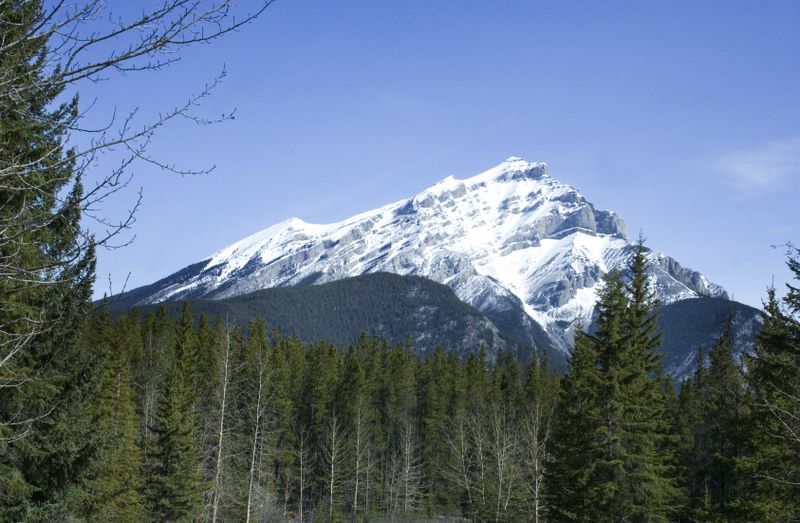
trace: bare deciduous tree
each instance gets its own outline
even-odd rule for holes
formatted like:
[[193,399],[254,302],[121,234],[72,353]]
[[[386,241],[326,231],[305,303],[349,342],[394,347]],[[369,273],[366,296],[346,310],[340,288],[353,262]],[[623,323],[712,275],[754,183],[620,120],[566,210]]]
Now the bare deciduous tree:
[[256,499],[259,495],[258,491],[262,457],[264,453],[267,440],[266,427],[266,410],[270,398],[268,384],[270,368],[268,355],[269,347],[258,341],[257,345],[251,356],[253,360],[249,363],[251,370],[251,393],[247,399],[248,404],[253,409],[249,416],[252,423],[249,454],[250,458],[248,477],[248,489],[246,508],[246,522],[251,521],[255,511]]
[[344,478],[344,473],[343,469],[346,457],[346,437],[341,423],[334,410],[328,424],[324,440],[322,442],[321,454],[324,470],[328,511],[328,521],[332,521],[335,509],[338,503],[338,499]]
[[312,460],[311,456],[310,437],[307,429],[303,428],[296,429],[296,439],[293,451],[295,461],[297,465],[298,509],[298,514],[299,522],[303,523],[304,519],[305,511],[304,501],[307,495],[306,490],[306,485],[309,480],[308,476]]
[[[99,0],[76,1],[0,0],[0,55],[11,59],[0,68],[0,113],[4,121],[18,120],[48,131],[54,138],[48,147],[18,147],[12,142],[20,137],[4,136],[0,143],[0,280],[0,385],[19,388],[37,374],[16,371],[14,363],[32,342],[50,331],[59,318],[39,307],[20,308],[20,297],[61,284],[70,285],[76,277],[73,267],[97,247],[118,248],[132,241],[129,232],[141,202],[141,190],[123,216],[109,217],[103,213],[103,202],[132,184],[132,167],[141,162],[178,174],[207,172],[211,168],[185,169],[168,160],[153,157],[149,151],[158,131],[174,120],[187,120],[203,126],[232,118],[232,113],[208,119],[194,112],[225,76],[225,70],[178,105],[148,117],[135,108],[122,115],[115,111],[96,129],[86,123],[96,104],[79,105],[78,94],[83,88],[115,76],[131,79],[133,73],[157,72],[180,60],[184,48],[210,43],[257,19],[274,0],[253,1],[250,11],[238,9],[233,0],[168,0],[124,7]],[[92,230],[75,230],[63,238],[70,243],[32,258],[30,251],[45,248],[36,244],[67,216],[79,216],[94,223]],[[0,426],[23,425],[48,413],[32,412],[0,420]],[[111,166],[100,168],[102,157]],[[13,430],[16,437],[25,431]]]
[[475,485],[472,449],[472,444],[467,420],[464,414],[460,413],[454,417],[442,436],[447,444],[450,457],[445,475],[449,481],[460,488],[466,497],[466,512],[470,517],[474,517],[476,510],[474,497]]
[[526,471],[531,517],[534,523],[543,522],[545,514],[544,492],[545,472],[547,465],[552,459],[548,449],[548,444],[552,428],[554,411],[552,401],[550,405],[537,395],[523,421],[524,441],[523,448],[525,452],[524,460]]
[[489,462],[491,466],[491,477],[493,485],[492,494],[495,503],[494,512],[494,521],[506,521],[510,503],[514,500],[519,482],[519,465],[518,456],[519,444],[516,429],[508,418],[502,406],[494,406],[491,410],[489,432],[488,449],[490,457]]
[[386,490],[388,495],[387,508],[389,513],[401,513],[407,516],[418,509],[422,498],[422,462],[420,457],[417,439],[416,426],[411,420],[405,419],[401,424],[398,436],[397,447],[389,460],[387,484]]
[[217,340],[219,357],[219,383],[217,413],[217,427],[214,444],[216,448],[214,464],[212,487],[211,518],[212,523],[216,523],[218,519],[220,500],[223,494],[223,469],[226,456],[229,430],[227,416],[229,416],[231,398],[230,393],[233,377],[236,371],[231,340],[231,328],[227,323],[223,328],[223,339]]
[[[370,464],[368,459],[370,450],[370,433],[366,399],[363,395],[359,395],[353,412],[354,416],[351,433],[353,462],[352,477],[353,487],[352,514],[355,518],[359,510],[359,494],[365,497],[369,494],[364,495],[364,489],[358,490],[361,486],[361,478],[369,473]],[[369,486],[367,483],[367,490]]]

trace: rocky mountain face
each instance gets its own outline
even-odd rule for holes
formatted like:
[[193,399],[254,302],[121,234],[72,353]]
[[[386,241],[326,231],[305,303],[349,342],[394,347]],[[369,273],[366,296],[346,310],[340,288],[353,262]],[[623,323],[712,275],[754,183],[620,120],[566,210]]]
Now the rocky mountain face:
[[[606,272],[626,265],[635,245],[628,237],[622,220],[616,213],[597,209],[574,188],[551,177],[545,164],[528,162],[514,157],[487,171],[464,180],[449,177],[417,195],[330,225],[311,224],[294,217],[228,246],[212,256],[147,287],[136,289],[121,298],[133,304],[150,304],[186,298],[221,299],[267,288],[315,284],[376,272],[423,276],[449,286],[461,300],[476,308],[501,329],[524,343],[567,352],[576,322],[589,323],[596,298],[596,288]],[[725,291],[696,271],[684,267],[666,255],[650,251],[650,276],[660,299],[666,304],[697,297],[726,297]]]

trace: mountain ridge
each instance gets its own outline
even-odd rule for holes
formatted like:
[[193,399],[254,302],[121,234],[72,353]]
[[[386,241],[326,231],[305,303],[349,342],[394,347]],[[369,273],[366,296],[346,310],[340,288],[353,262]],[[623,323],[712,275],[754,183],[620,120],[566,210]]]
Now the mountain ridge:
[[[152,285],[132,291],[141,304],[188,298],[222,299],[266,288],[322,283],[379,271],[426,277],[449,286],[458,297],[525,344],[541,346],[568,353],[575,324],[590,320],[603,274],[625,266],[635,246],[627,236],[623,219],[612,211],[598,210],[576,189],[551,177],[547,165],[512,157],[497,166],[464,180],[450,176],[416,195],[331,224],[311,224],[294,217],[244,238]],[[659,299],[666,304],[702,296],[728,298],[724,290],[697,271],[685,268],[668,256],[650,250],[650,278]]]

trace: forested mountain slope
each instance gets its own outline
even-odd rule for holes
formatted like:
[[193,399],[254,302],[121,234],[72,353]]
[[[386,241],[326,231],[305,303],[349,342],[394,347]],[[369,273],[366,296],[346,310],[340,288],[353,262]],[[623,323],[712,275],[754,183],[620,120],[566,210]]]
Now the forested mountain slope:
[[[245,325],[254,319],[264,319],[270,327],[279,329],[287,335],[296,334],[305,342],[328,341],[342,347],[355,345],[361,334],[378,336],[395,345],[412,339],[416,352],[423,355],[440,346],[463,355],[485,348],[492,362],[500,351],[509,351],[518,355],[524,361],[529,361],[533,352],[532,346],[523,344],[476,309],[460,301],[448,287],[423,277],[398,275],[390,273],[375,273],[316,285],[267,289],[219,300],[190,300],[195,313],[213,317],[218,315],[234,324]],[[738,355],[752,351],[754,339],[761,327],[760,310],[723,298],[697,298],[678,301],[661,307],[658,326],[663,335],[661,348],[666,372],[678,380],[688,377],[694,370],[698,349],[708,350],[721,335],[730,314],[736,341],[732,350]],[[125,294],[108,300],[113,311],[122,312],[132,308],[132,301]],[[565,362],[560,353],[550,351],[551,365],[561,370]],[[181,301],[162,303],[172,316],[179,314]],[[158,305],[139,306],[144,311],[157,309]],[[543,330],[539,337],[547,339]]]
[[[425,278],[384,273],[375,273],[318,285],[268,289],[220,300],[191,300],[193,312],[214,318],[218,315],[232,324],[245,325],[254,319],[264,319],[270,328],[278,328],[286,335],[296,334],[306,343],[325,341],[344,347],[356,345],[361,334],[380,337],[393,344],[403,343],[411,339],[416,352],[424,356],[440,346],[464,355],[485,348],[491,361],[502,351],[510,351],[527,360],[531,357],[531,347],[524,346],[499,329],[479,311],[459,300],[448,287]],[[131,306],[129,300],[112,298],[108,303],[114,312],[123,312]],[[181,302],[164,302],[168,312],[174,316],[180,311]],[[157,305],[139,307],[144,311],[156,309]]]

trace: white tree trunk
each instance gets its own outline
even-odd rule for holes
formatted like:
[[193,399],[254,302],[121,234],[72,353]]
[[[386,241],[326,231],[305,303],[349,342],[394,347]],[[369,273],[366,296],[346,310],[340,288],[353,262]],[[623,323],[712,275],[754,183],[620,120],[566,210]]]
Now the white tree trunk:
[[219,420],[217,434],[217,450],[213,488],[214,488],[212,511],[212,523],[216,523],[218,514],[219,502],[222,487],[221,482],[224,440],[224,431],[227,401],[227,394],[230,381],[230,357],[231,353],[230,332],[226,325],[225,332],[225,342],[222,347],[222,351],[221,384],[222,388],[219,409]]
[[552,424],[552,411],[545,406],[540,398],[536,398],[526,420],[525,425],[527,455],[526,462],[528,468],[529,486],[533,519],[534,523],[538,523],[543,520],[544,515],[543,510],[544,483],[545,479],[546,464],[550,457],[547,450]]
[[256,472],[256,459],[259,439],[260,437],[261,414],[263,409],[264,386],[265,388],[263,372],[259,372],[259,378],[257,394],[256,415],[253,430],[253,436],[251,448],[251,456],[249,474],[248,495],[246,509],[246,522],[249,523],[251,518],[253,495]]

